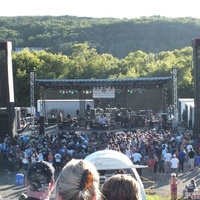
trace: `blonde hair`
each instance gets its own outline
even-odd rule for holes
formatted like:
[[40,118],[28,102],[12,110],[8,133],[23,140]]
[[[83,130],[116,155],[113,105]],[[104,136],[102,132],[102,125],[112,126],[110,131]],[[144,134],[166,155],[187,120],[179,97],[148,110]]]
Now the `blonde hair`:
[[134,178],[129,175],[125,174],[118,174],[114,175],[104,182],[102,192],[103,199],[108,200],[114,200],[112,199],[119,200],[141,200],[141,194],[139,185]]
[[89,162],[85,160],[79,159],[72,159],[72,160],[68,162],[62,170],[56,182],[55,187],[55,194],[56,198],[54,199],[58,199],[58,195],[60,195],[61,196],[63,200],[92,200],[96,197],[97,200],[100,196],[99,183],[99,175],[94,165],[93,165]]

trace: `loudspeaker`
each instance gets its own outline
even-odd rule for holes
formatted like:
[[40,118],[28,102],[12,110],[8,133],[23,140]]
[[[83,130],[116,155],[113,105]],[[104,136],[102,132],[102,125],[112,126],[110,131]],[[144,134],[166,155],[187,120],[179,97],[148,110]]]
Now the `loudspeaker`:
[[39,134],[41,134],[41,135],[45,133],[45,117],[44,116],[40,116],[40,123],[39,130]]
[[91,109],[91,119],[95,119],[95,109]]
[[194,87],[194,106],[195,104],[194,111],[194,130],[195,134],[200,134],[200,91],[200,78],[199,80],[200,74],[200,42],[200,38],[196,38],[192,40],[193,52],[193,61],[194,67],[193,71]]
[[5,137],[9,130],[9,126],[8,113],[0,113],[0,137],[5,138]]
[[167,121],[168,120],[167,117],[167,113],[162,113],[161,117],[162,115],[162,121],[163,119],[162,124],[163,129],[166,129]]
[[14,102],[14,97],[13,72],[11,58],[12,43],[7,41],[3,41],[5,42],[0,42],[0,107],[7,107],[9,103],[10,102]]
[[2,136],[5,134],[9,134],[9,136],[13,136],[16,132],[15,127],[15,117],[14,96],[14,88],[13,79],[12,58],[12,43],[8,41],[0,41],[0,109],[1,107],[0,114],[0,132],[1,132],[0,136]]

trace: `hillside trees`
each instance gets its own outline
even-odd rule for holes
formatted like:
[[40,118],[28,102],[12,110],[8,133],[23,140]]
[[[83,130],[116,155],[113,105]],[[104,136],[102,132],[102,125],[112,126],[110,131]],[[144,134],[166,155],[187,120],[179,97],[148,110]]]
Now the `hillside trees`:
[[40,47],[49,52],[56,53],[60,52],[64,55],[70,56],[72,52],[71,47],[75,44],[87,42],[91,48],[95,48],[98,54],[110,54],[119,59],[122,59],[130,53],[140,51],[147,53],[158,53],[164,51],[173,51],[176,49],[180,49],[191,46],[191,40],[194,38],[199,37],[200,27],[200,20],[191,18],[176,18],[154,17],[144,17],[132,19],[119,19],[107,18],[101,19],[65,16],[28,16],[24,17],[0,17],[0,40],[10,40],[13,44],[13,49],[20,47]]

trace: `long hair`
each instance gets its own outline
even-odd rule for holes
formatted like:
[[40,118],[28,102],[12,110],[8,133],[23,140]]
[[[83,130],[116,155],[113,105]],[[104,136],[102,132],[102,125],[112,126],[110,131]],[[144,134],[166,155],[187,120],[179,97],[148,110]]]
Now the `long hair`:
[[97,200],[100,196],[99,183],[99,175],[94,165],[93,165],[89,162],[85,160],[77,159],[72,159],[72,160],[68,162],[62,170],[56,182],[55,187],[55,194],[56,198],[54,199],[58,199],[58,195],[60,195],[61,196],[63,200],[92,200],[96,197]]

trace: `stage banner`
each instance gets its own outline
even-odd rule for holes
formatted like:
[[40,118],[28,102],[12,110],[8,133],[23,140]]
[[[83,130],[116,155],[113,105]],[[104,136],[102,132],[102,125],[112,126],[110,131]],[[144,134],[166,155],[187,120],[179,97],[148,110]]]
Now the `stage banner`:
[[115,98],[115,88],[107,87],[100,87],[96,88],[93,88],[93,98]]

